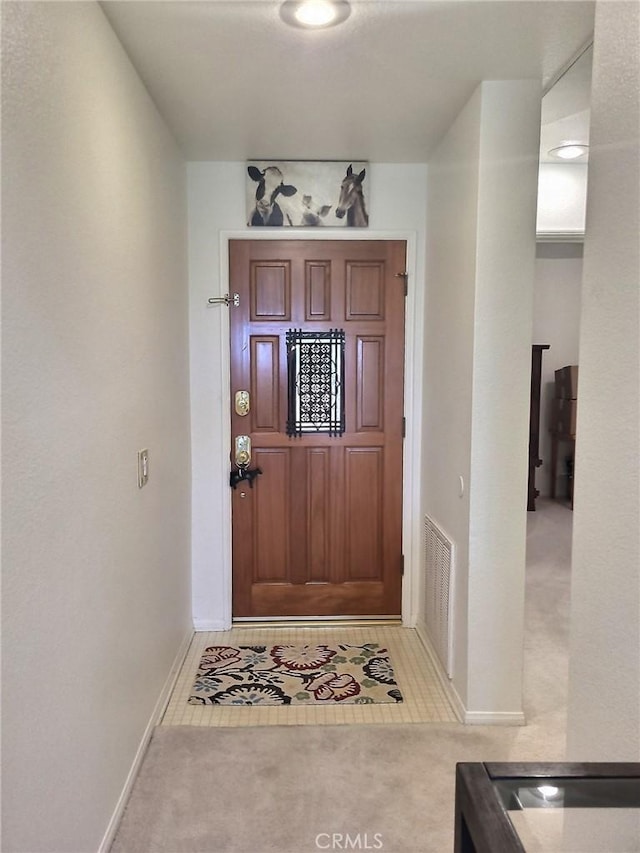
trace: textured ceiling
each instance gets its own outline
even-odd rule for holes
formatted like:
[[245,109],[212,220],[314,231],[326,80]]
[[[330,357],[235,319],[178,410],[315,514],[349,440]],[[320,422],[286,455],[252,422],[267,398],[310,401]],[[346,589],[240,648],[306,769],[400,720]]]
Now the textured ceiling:
[[424,162],[481,79],[540,78],[541,86],[554,77],[589,39],[593,26],[593,3],[580,0],[490,0],[430,2],[418,0],[355,0],[350,18],[338,27],[312,32],[286,27],[279,15],[279,3],[268,0],[207,0],[203,2],[168,0],[105,0],[101,5],[188,160],[301,159],[357,159],[384,162]]

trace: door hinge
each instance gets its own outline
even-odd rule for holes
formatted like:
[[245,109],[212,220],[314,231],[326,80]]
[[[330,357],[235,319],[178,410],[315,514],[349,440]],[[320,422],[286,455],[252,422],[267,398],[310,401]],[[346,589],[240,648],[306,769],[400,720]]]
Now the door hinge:
[[402,417],[402,439],[406,438],[406,417]]
[[396,277],[403,279],[404,285],[404,295],[407,296],[408,294],[408,274],[407,272],[404,272],[400,273],[396,273]]
[[405,566],[405,560],[404,555],[401,555],[400,559],[401,575],[404,576]]

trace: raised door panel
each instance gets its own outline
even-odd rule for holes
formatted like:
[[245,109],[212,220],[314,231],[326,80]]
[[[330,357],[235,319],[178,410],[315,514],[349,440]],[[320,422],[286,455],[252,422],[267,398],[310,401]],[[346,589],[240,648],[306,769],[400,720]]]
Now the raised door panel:
[[312,582],[330,582],[330,515],[331,507],[330,450],[326,448],[311,448],[306,451],[308,468],[307,503],[307,526],[306,535],[308,543],[308,580]]
[[346,265],[346,320],[374,320],[381,321],[385,319],[385,266],[382,262],[372,263],[366,263],[349,260]]
[[279,424],[280,402],[280,354],[279,350],[280,342],[279,336],[260,336],[252,335],[250,339],[251,413],[252,430],[260,432],[278,432],[280,428]]
[[305,261],[305,320],[310,321],[331,321],[331,261],[321,261]]
[[289,580],[289,547],[290,543],[289,522],[291,509],[290,490],[290,452],[286,449],[261,449],[254,453],[255,464],[261,469],[266,487],[252,489],[250,498],[254,503],[254,583],[283,582]]
[[291,264],[287,261],[261,261],[251,262],[250,273],[250,293],[251,321],[291,320]]
[[385,363],[384,336],[357,336],[356,373],[356,432],[362,432],[373,431],[382,432],[384,428],[384,367]]
[[347,448],[345,456],[345,472],[346,494],[345,516],[348,521],[346,532],[346,560],[348,580],[382,580],[383,572],[382,538],[383,524],[382,512],[383,506],[383,448]]

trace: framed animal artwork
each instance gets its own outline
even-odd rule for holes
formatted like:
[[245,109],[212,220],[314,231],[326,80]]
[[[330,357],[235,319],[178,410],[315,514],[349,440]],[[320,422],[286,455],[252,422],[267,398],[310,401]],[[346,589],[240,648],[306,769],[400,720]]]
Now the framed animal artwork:
[[367,202],[369,185],[368,166],[367,162],[345,161],[248,161],[246,179],[247,225],[251,227],[368,227],[369,221]]

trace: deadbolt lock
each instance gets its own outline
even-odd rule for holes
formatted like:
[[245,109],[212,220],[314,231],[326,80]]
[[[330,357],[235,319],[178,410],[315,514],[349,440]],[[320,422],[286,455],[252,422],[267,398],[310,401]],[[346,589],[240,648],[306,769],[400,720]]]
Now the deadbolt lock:
[[248,415],[250,410],[250,395],[248,391],[244,390],[238,390],[235,395],[235,411],[237,415],[242,416]]

